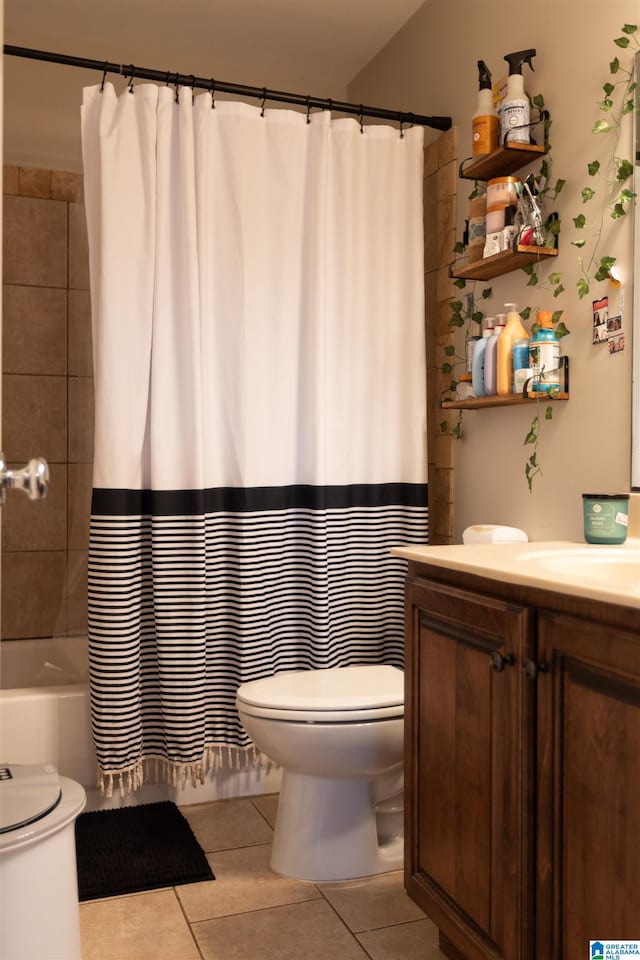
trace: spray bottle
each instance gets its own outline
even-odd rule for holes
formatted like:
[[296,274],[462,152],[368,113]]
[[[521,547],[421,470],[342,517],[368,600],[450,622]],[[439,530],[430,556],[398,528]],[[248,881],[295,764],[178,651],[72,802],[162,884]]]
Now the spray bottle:
[[496,395],[497,391],[496,364],[496,358],[497,342],[505,327],[506,323],[506,314],[497,314],[495,321],[495,327],[493,335],[488,338],[485,350],[484,363],[484,381],[485,395],[490,396]]
[[498,115],[494,105],[491,84],[491,74],[484,61],[477,61],[479,76],[479,88],[477,106],[472,119],[472,156],[486,156],[498,148],[498,130],[499,126]]
[[504,58],[509,64],[509,73],[506,97],[502,103],[501,114],[501,144],[511,141],[530,143],[530,107],[529,100],[525,92],[522,74],[522,64],[527,63],[533,71],[532,59],[536,54],[535,48],[508,54]]

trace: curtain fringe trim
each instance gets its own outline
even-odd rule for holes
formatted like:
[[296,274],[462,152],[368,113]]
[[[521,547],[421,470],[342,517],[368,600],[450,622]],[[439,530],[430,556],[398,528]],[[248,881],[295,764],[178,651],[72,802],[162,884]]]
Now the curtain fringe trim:
[[194,788],[199,784],[204,784],[206,774],[224,771],[246,771],[260,767],[265,767],[268,773],[275,764],[252,744],[246,747],[237,747],[224,744],[213,744],[206,747],[200,761],[186,762],[174,761],[158,756],[147,756],[139,758],[135,763],[114,771],[104,770],[98,766],[97,779],[97,787],[107,799],[113,796],[114,789],[118,790],[121,799],[127,794],[136,791],[146,783],[164,783],[177,788],[185,789],[189,781]]

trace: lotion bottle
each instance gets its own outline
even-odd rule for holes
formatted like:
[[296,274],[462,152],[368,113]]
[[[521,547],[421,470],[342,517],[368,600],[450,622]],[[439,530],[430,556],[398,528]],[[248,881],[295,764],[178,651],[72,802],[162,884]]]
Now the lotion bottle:
[[513,344],[516,339],[529,339],[529,334],[522,322],[515,303],[504,304],[508,311],[506,325],[497,342],[496,351],[496,372],[497,394],[502,397],[511,394],[513,390],[513,373],[512,356]]
[[496,375],[496,352],[498,340],[504,329],[506,321],[506,315],[497,313],[496,318],[494,333],[487,341],[484,358],[484,385],[485,395],[490,396],[496,395],[497,390]]
[[522,73],[522,65],[526,62],[533,71],[532,59],[536,54],[535,48],[508,54],[504,58],[509,64],[509,73],[507,85],[507,93],[502,103],[501,112],[501,145],[511,141],[526,143],[531,143],[530,130],[530,106],[528,97],[525,91]]
[[489,317],[485,319],[485,326],[483,330],[482,338],[475,343],[474,347],[472,363],[472,386],[476,397],[481,397],[486,395],[484,382],[485,360],[485,353],[488,342],[494,332],[494,322],[493,318]]
[[479,76],[479,88],[477,106],[472,118],[472,156],[486,156],[498,148],[499,123],[498,115],[493,100],[493,94],[491,86],[491,74],[484,61],[477,61]]

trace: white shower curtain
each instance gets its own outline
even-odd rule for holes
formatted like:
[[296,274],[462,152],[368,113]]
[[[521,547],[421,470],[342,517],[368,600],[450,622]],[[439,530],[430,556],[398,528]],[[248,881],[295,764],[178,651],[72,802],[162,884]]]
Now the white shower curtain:
[[388,556],[393,543],[427,540],[422,202],[422,128],[400,131],[321,113],[311,115],[226,101],[213,103],[210,94],[144,84],[118,95],[108,83],[84,90],[82,124],[94,339],[95,449],[89,573],[89,624],[93,730],[100,769],[109,791],[115,778],[126,790],[149,776],[201,778],[209,765],[238,761],[250,745],[233,705],[238,683],[287,669],[379,662],[402,664],[402,562]]

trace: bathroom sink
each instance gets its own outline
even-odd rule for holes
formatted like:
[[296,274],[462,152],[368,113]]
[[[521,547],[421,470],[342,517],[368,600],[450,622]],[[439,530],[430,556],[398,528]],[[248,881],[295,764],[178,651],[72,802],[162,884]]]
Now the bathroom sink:
[[564,549],[542,550],[527,550],[518,556],[518,563],[526,563],[532,568],[560,577],[564,580],[573,579],[598,587],[612,585],[640,596],[640,547],[626,545],[616,546],[583,545]]

